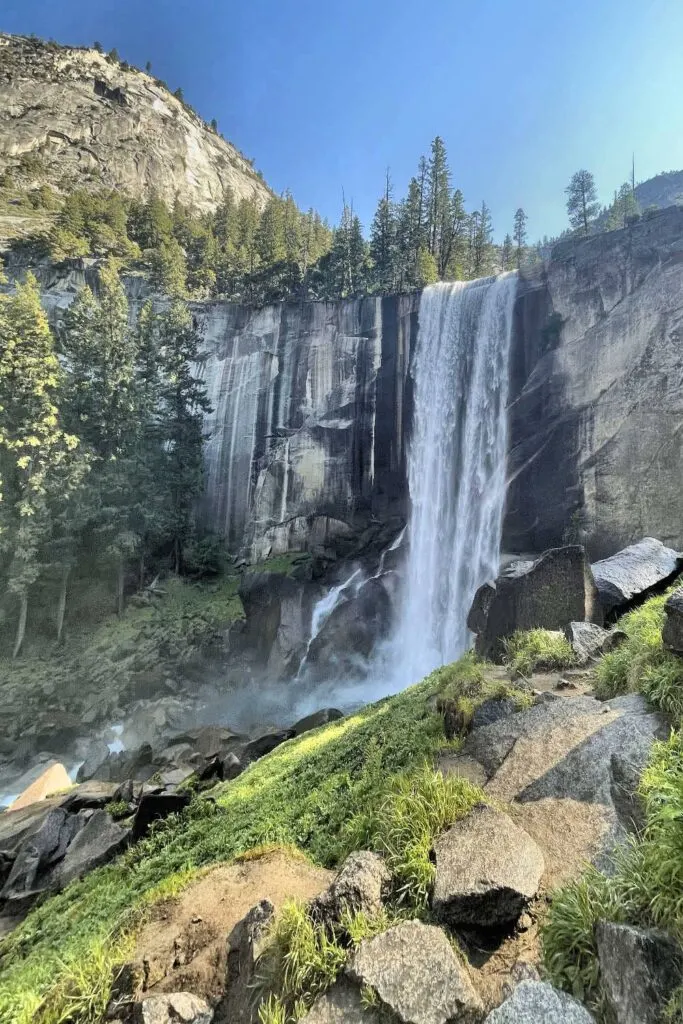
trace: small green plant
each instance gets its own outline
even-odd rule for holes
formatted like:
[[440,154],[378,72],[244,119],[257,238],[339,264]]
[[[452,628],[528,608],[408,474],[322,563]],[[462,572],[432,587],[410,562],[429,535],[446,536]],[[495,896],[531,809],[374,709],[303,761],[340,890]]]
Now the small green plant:
[[262,1001],[258,1008],[258,1017],[260,1024],[286,1024],[289,1019],[284,1005],[280,998],[271,993],[266,1000]]
[[387,793],[376,805],[360,811],[349,821],[344,833],[348,850],[370,848],[384,855],[394,882],[397,903],[405,903],[418,909],[426,906],[434,877],[434,867],[429,856],[435,838],[469,812],[483,797],[482,790],[458,776],[445,777],[427,764],[415,773],[398,775],[391,784]]
[[563,670],[576,664],[576,657],[570,643],[563,634],[545,629],[533,629],[526,631],[519,631],[503,641],[506,661],[513,677],[525,677],[538,670]]
[[130,814],[128,802],[121,800],[119,801],[113,801],[106,805],[106,810],[115,821],[123,818]]
[[639,691],[670,716],[677,725],[683,724],[683,660],[665,649],[662,640],[662,630],[665,614],[664,608],[669,592],[652,598],[620,619],[619,627],[627,634],[626,640],[614,651],[606,655],[597,666],[595,692],[600,699],[609,699],[621,693]]

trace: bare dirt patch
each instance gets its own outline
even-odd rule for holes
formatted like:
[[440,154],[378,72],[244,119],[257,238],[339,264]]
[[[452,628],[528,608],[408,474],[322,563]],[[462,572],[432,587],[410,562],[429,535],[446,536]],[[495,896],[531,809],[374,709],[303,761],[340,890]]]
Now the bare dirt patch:
[[303,858],[298,858],[285,851],[274,851],[252,860],[214,867],[186,888],[179,898],[158,905],[138,936],[134,960],[136,974],[142,979],[137,996],[177,991],[189,991],[212,1001],[223,995],[226,969],[226,938],[233,928],[256,903],[267,898],[278,908],[289,898],[308,900],[323,891],[334,878],[334,873],[314,866]]

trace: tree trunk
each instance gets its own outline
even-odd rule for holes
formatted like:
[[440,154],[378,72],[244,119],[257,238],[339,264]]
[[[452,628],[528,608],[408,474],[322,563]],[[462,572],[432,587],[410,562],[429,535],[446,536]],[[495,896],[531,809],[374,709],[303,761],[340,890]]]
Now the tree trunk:
[[56,624],[57,632],[57,643],[61,645],[62,639],[67,597],[67,586],[70,573],[70,569],[66,569],[63,574],[62,579],[60,592],[57,609],[57,620]]
[[143,549],[140,554],[139,563],[139,589],[142,590],[144,586],[145,572],[145,554]]
[[124,608],[124,564],[123,559],[120,559],[118,564],[117,581],[117,615],[122,615]]
[[180,575],[182,566],[182,553],[180,539],[177,535],[174,540],[174,562],[175,560],[174,570],[176,575]]
[[26,592],[23,592],[20,597],[20,608],[14,647],[12,656],[14,660],[20,653],[23,643],[26,629],[28,602],[28,596]]

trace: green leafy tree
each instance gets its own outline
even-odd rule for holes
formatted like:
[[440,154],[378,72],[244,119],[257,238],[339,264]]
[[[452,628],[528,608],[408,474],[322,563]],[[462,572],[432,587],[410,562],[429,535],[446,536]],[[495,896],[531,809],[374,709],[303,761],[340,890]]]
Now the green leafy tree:
[[514,262],[513,240],[510,234],[507,233],[502,244],[500,252],[500,260],[501,270],[504,272],[512,269]]
[[575,230],[580,230],[586,236],[589,232],[590,225],[597,215],[600,209],[597,196],[597,191],[593,175],[588,171],[583,169],[576,172],[572,177],[565,191],[567,198],[566,205],[571,227]]

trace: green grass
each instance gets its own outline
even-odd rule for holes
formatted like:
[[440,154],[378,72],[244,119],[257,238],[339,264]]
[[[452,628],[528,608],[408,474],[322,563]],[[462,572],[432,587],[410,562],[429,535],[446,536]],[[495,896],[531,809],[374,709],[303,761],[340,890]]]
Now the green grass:
[[[543,933],[543,947],[545,966],[553,983],[573,993],[601,1012],[604,1002],[600,987],[594,932],[597,921],[601,919],[663,929],[683,943],[683,734],[673,732],[668,741],[656,744],[640,786],[646,809],[646,826],[642,836],[632,839],[620,852],[615,862],[614,872],[608,876],[593,869],[555,893]],[[672,1000],[671,1014],[680,998],[680,993]]]
[[551,671],[569,668],[576,664],[576,656],[569,642],[563,634],[544,629],[534,629],[527,631],[518,631],[504,641],[505,661],[514,677],[528,676],[535,671]]
[[487,665],[475,656],[473,652],[468,652],[458,661],[437,670],[434,675],[439,681],[439,694],[437,708],[449,721],[449,736],[453,731],[460,737],[466,735],[477,707],[488,699],[507,698],[512,699],[520,710],[532,706],[533,697],[530,691],[524,690],[498,679],[491,679],[488,674]]
[[679,727],[683,725],[683,659],[665,649],[662,642],[662,628],[665,615],[664,608],[669,592],[652,598],[626,615],[619,621],[619,627],[626,632],[627,638],[621,646],[605,656],[597,666],[595,692],[600,699],[607,699],[626,692],[640,692],[671,717]]
[[[394,775],[419,770],[444,743],[442,718],[426,704],[444,685],[443,670],[401,694],[368,707],[354,715],[290,741],[254,765],[236,780],[213,790],[217,804],[198,797],[181,816],[173,816],[153,829],[152,834],[112,865],[99,869],[33,911],[24,923],[0,945],[0,1021],[4,1024],[54,1024],[59,1020],[52,1008],[63,1005],[57,997],[67,973],[65,965],[88,961],[95,949],[115,950],[121,936],[135,926],[150,899],[166,890],[170,879],[188,879],[202,866],[230,859],[264,843],[295,844],[318,863],[333,866],[349,847],[349,821],[358,822],[362,812],[366,824],[390,816],[387,789],[399,796],[408,784],[392,782]],[[89,1019],[83,1016],[73,1018],[81,1024]],[[462,806],[474,798],[472,792]]]

